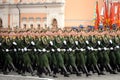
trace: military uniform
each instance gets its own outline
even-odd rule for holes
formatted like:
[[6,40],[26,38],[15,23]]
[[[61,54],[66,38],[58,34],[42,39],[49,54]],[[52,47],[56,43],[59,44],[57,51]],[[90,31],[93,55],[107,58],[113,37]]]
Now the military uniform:
[[11,69],[9,68],[15,69],[14,65],[13,64],[13,60],[10,54],[11,49],[10,51],[11,43],[9,38],[6,38],[5,42],[3,42],[3,46],[2,46],[4,51],[3,54],[4,52],[3,56],[4,62],[3,66],[4,64],[3,71],[4,69],[6,75],[8,69],[9,70]]
[[115,49],[115,56],[116,58],[117,70],[120,71],[120,55],[119,50],[120,46],[119,41],[120,41],[117,35],[115,38],[115,46],[116,44]]
[[42,41],[41,46],[40,46],[42,51],[40,52],[39,57],[40,61],[39,59],[39,65],[41,69],[42,67],[43,71],[45,71],[45,72],[50,74],[51,72],[51,71],[48,58],[48,53],[46,48],[47,48],[49,43],[48,42],[46,38],[47,37],[42,37]]
[[88,72],[86,65],[85,52],[85,45],[83,39],[83,37],[81,36],[79,37],[75,40],[75,54],[76,60],[76,64],[79,70],[82,69],[84,73],[85,71],[86,75],[86,76],[90,76],[90,74]]

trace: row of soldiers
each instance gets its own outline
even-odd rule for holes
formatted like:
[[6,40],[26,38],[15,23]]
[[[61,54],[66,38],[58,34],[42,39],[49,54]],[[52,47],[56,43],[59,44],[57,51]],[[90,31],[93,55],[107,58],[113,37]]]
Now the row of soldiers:
[[4,72],[2,73],[6,74],[12,70],[13,70],[25,76],[25,72],[29,72],[33,75],[35,75],[35,70],[37,70],[37,75],[40,76],[44,73],[47,74],[54,76],[52,77],[57,77],[56,74],[60,72],[62,74],[67,77],[71,74],[75,73],[78,76],[80,76],[82,72],[86,74],[86,76],[90,76],[90,70],[94,73],[98,72],[98,75],[105,75],[104,71],[111,72],[109,73],[115,74],[120,71],[120,40],[119,31],[117,32],[100,32],[102,33],[92,32],[86,33],[84,32],[78,33],[74,31],[68,32],[61,32],[61,29],[60,31],[54,32],[46,31],[48,32],[41,32],[40,34],[36,32],[27,32],[12,33],[5,33],[1,34],[0,39],[0,69]]

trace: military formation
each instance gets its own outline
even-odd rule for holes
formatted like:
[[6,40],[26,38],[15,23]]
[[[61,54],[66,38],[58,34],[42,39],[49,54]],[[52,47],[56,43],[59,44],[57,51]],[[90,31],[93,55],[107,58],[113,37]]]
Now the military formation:
[[120,31],[92,31],[88,32],[84,31],[76,31],[72,30],[68,31],[59,29],[56,31],[43,30],[41,31],[28,31],[30,30],[24,31],[11,31],[3,32],[1,30],[0,37],[0,71],[4,73],[2,74],[7,74],[12,71],[16,72],[24,76],[27,75],[24,73],[29,72],[32,76],[37,75],[41,78],[43,74],[49,75],[55,77],[57,77],[57,73],[61,73],[59,74],[66,76],[64,77],[68,77],[72,74],[76,74],[77,76],[81,76],[82,74],[86,74],[86,76],[92,76],[91,72],[96,73],[98,73],[98,75],[105,75],[105,71],[106,72],[113,74],[117,74],[120,70]]

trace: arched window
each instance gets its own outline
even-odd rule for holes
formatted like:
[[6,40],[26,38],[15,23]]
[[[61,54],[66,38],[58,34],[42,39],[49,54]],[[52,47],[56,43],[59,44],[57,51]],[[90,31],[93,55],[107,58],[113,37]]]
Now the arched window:
[[27,26],[26,24],[23,24],[24,28],[25,30]]
[[46,21],[47,19],[47,17],[43,17],[43,21]]
[[37,22],[41,21],[41,19],[42,18],[38,17],[36,19]]
[[30,16],[29,21],[34,21],[34,19],[35,18],[31,17]]
[[33,24],[31,24],[30,27],[33,27]]
[[26,24],[24,24],[24,27],[26,27]]
[[37,28],[40,29],[41,27],[41,25],[39,24],[37,24]]
[[22,19],[23,22],[26,22],[27,20],[26,16],[25,18],[24,16]]
[[39,27],[40,27],[40,24],[36,25]]
[[52,21],[52,28],[58,28],[58,26],[57,19],[55,17]]

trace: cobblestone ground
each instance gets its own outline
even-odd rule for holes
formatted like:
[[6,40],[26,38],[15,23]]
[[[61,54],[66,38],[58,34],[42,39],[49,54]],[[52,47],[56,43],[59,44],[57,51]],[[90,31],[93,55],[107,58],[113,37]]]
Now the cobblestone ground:
[[112,74],[106,73],[106,75],[103,75],[99,76],[96,74],[95,74],[91,76],[87,77],[83,74],[82,76],[77,76],[73,74],[74,75],[70,75],[70,77],[64,77],[63,75],[57,74],[58,78],[55,78],[47,76],[44,78],[40,78],[37,76],[32,76],[29,74],[26,75],[28,76],[22,76],[15,73],[10,73],[7,75],[0,74],[0,80],[120,80],[120,73],[118,74]]

